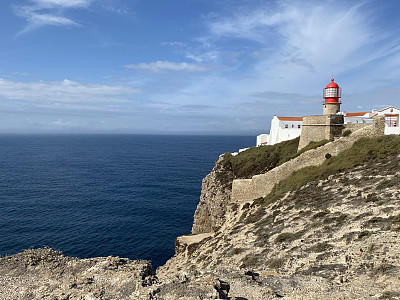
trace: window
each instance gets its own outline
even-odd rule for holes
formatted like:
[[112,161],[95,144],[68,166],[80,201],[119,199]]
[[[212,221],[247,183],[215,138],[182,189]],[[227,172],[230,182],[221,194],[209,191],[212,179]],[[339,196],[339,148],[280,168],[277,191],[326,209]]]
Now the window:
[[298,125],[299,130],[301,127],[301,125]]
[[294,128],[294,124],[292,124],[292,128]]
[[397,127],[398,115],[385,115],[385,122],[388,127]]
[[288,124],[285,124],[285,128],[288,128]]
[[326,98],[333,97],[338,97],[338,88],[328,88],[326,89],[325,90],[325,96]]

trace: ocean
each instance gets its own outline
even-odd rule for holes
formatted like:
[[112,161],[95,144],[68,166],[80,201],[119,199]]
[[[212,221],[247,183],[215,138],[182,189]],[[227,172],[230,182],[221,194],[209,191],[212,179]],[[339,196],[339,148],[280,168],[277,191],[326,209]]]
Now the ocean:
[[134,259],[150,259],[155,267],[161,265],[174,254],[174,241],[177,236],[190,233],[194,214],[201,193],[201,180],[210,172],[221,153],[255,145],[255,136],[167,136],[145,135],[0,135],[0,255],[11,255],[26,249],[46,246],[62,251],[65,255],[83,258],[112,255]]

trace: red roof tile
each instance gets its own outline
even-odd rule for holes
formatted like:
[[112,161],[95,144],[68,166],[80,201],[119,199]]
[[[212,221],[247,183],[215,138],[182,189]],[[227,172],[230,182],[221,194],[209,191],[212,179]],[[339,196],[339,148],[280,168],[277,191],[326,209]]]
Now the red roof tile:
[[303,121],[303,118],[301,117],[276,117],[281,121]]
[[355,112],[353,113],[346,113],[345,117],[361,117],[368,113],[372,113],[370,112]]

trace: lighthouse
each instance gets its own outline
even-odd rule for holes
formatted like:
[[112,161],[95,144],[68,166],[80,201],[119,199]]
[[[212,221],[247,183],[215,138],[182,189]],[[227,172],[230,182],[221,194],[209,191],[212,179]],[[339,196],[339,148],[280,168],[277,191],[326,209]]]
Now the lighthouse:
[[332,141],[337,137],[341,136],[344,122],[344,118],[343,114],[338,114],[340,111],[340,107],[341,89],[337,83],[335,83],[333,77],[330,82],[323,90],[323,115],[304,116],[303,118],[302,129],[298,149],[299,151],[311,142],[320,141],[325,139],[331,141]]
[[335,83],[333,78],[332,78],[330,83],[323,90],[323,96],[324,100],[323,105],[323,115],[333,115],[337,114],[340,110],[340,106],[341,102],[340,102],[339,98],[341,98],[341,89],[337,83]]

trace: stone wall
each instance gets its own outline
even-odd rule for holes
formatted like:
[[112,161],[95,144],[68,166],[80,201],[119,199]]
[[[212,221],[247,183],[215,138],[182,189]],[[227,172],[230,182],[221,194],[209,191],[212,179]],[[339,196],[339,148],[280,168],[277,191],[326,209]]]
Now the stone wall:
[[349,137],[342,137],[332,142],[326,144],[316,149],[310,150],[295,158],[275,168],[264,174],[256,175],[249,179],[237,179],[233,181],[232,190],[231,201],[248,201],[263,197],[270,193],[274,185],[287,177],[293,172],[307,166],[317,166],[322,164],[325,160],[325,154],[329,153],[334,156],[347,149],[351,148],[355,141],[363,137],[367,137],[384,135],[385,124],[382,116],[374,117],[374,122],[369,124],[358,130],[353,132]]
[[336,115],[340,110],[340,102],[333,102],[329,103],[323,103],[323,115]]
[[353,132],[364,127],[369,126],[372,124],[370,123],[353,123],[349,124],[344,124],[343,132],[345,130],[351,130]]
[[332,140],[336,137],[341,135],[342,130],[344,121],[343,115],[316,115],[314,116],[307,116],[303,117],[303,122],[299,145],[299,150],[305,147],[311,142],[315,142],[320,141],[325,139]]

